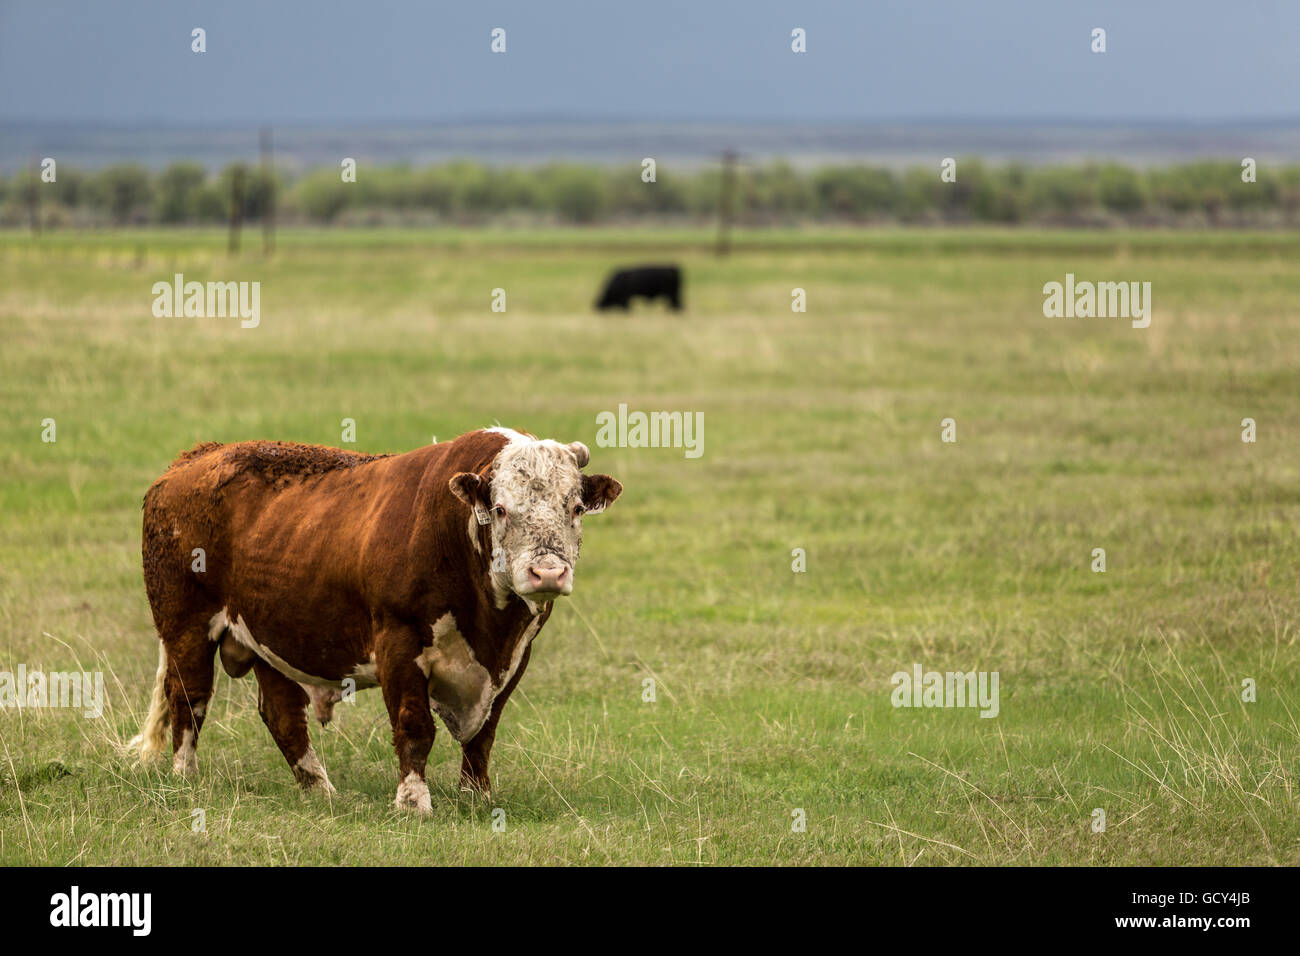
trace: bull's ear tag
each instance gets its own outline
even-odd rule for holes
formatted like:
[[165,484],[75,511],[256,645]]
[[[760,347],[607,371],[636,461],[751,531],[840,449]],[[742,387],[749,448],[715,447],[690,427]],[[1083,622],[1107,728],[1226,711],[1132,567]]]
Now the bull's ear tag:
[[488,512],[480,505],[475,505],[474,512],[477,520],[480,525],[489,525],[491,522],[491,518]]

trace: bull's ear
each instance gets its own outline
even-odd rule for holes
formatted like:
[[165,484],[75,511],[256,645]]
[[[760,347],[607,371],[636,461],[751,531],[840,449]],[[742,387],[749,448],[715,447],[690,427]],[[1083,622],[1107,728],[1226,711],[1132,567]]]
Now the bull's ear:
[[488,504],[488,484],[479,474],[468,472],[461,472],[454,475],[449,482],[449,487],[452,493],[461,501],[472,508],[482,508]]
[[583,503],[587,514],[594,514],[603,511],[618,498],[622,491],[622,484],[609,475],[601,474],[583,475],[582,486]]

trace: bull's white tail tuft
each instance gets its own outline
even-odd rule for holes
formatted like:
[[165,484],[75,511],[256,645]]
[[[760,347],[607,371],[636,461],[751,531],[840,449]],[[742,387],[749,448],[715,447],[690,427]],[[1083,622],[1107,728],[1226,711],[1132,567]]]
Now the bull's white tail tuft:
[[131,739],[127,746],[129,752],[136,755],[142,763],[149,763],[163,756],[166,745],[166,733],[170,720],[170,715],[165,694],[165,681],[167,662],[165,647],[160,640],[159,661],[146,719],[140,733]]

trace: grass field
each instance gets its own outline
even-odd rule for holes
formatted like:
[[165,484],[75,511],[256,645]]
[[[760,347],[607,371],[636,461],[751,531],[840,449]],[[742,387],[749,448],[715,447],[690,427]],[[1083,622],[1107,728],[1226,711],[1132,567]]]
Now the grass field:
[[[707,232],[573,231],[539,233],[353,232],[282,234],[276,256],[228,258],[220,233],[0,236],[0,670],[103,670],[109,699],[100,720],[62,709],[0,711],[0,864],[1300,864],[1297,614],[1300,610],[1300,236],[1277,234],[926,232],[740,234],[731,258],[712,257]],[[140,497],[175,454],[198,440],[272,438],[339,445],[342,418],[355,419],[358,451],[403,451],[495,421],[593,447],[592,467],[624,482],[623,498],[588,526],[574,597],[559,606],[500,725],[491,804],[458,792],[459,749],[441,729],[430,760],[432,818],[393,810],[396,764],[378,692],[364,693],[312,739],[340,795],[304,798],[257,715],[255,683],[219,677],[192,782],[133,766],[114,749],[139,728],[158,653],[140,573]],[[589,306],[611,265],[671,259],[687,269],[686,314],[595,315]],[[151,285],[180,271],[189,279],[261,281],[261,326],[242,330],[237,319],[153,318]],[[1070,272],[1082,279],[1151,281],[1154,321],[1043,318],[1042,286]],[[998,671],[1001,713],[892,707],[890,676],[917,663],[936,671]],[[703,411],[705,450],[597,448],[595,416],[618,408]],[[791,313],[792,288],[807,290],[808,312]],[[940,442],[940,420],[952,417],[958,441]],[[506,289],[507,312],[490,311],[492,289]],[[791,572],[793,548],[806,549],[807,573]],[[1258,442],[1240,440],[1245,417],[1257,421]],[[1093,548],[1106,549],[1106,573],[1091,571]],[[57,442],[41,441],[43,419],[56,419]],[[657,702],[642,702],[644,678],[656,680]],[[1255,681],[1257,701],[1242,701],[1242,680]]]

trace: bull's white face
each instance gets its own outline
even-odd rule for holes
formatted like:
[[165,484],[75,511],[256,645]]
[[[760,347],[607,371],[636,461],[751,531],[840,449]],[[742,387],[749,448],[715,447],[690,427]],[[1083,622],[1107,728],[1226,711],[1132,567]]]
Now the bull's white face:
[[583,516],[604,510],[621,493],[621,484],[606,475],[584,475],[580,469],[590,459],[587,447],[577,442],[565,446],[550,440],[538,440],[515,433],[494,461],[489,482],[468,482],[473,486],[459,491],[453,478],[453,490],[479,512],[489,516],[492,547],[491,574],[498,593],[512,592],[531,603],[548,602],[573,591],[575,569],[581,546]]
[[506,571],[497,570],[501,583],[523,597],[544,601],[572,593],[574,570],[581,544],[581,523],[585,505],[582,499],[582,475],[572,450],[551,441],[511,442],[497,457],[490,486],[493,551],[498,556],[494,568],[504,563]]

